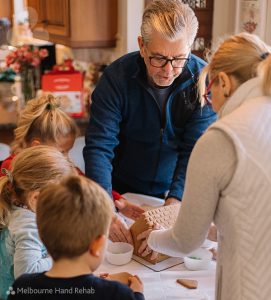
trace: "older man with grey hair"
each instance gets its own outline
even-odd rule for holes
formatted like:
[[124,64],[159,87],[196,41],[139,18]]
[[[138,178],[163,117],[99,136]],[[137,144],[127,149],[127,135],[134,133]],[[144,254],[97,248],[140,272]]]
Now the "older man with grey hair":
[[[192,9],[187,5],[178,0],[157,0],[151,2],[145,9],[142,20],[141,34],[138,38],[140,51],[127,54],[112,63],[105,71],[92,95],[93,102],[91,106],[89,123],[86,134],[86,145],[84,149],[84,155],[86,167],[86,175],[101,185],[111,194],[112,188],[121,193],[129,192],[145,194],[165,199],[165,205],[177,203],[182,199],[186,170],[189,157],[195,143],[208,126],[217,118],[215,114],[209,106],[200,107],[197,86],[198,77],[206,62],[191,54],[191,47],[198,31],[198,21]],[[130,232],[116,212],[112,222],[109,236],[111,240],[132,242]],[[118,201],[116,205],[124,214],[131,208],[129,203],[125,201]]]

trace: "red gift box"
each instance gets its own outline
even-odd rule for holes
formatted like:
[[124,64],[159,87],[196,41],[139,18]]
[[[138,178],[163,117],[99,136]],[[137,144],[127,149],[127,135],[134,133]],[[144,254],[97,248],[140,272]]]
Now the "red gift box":
[[83,87],[83,74],[77,71],[60,71],[56,70],[43,75],[42,80],[42,90],[45,92],[50,92],[57,97],[61,97],[61,105],[62,109],[66,112],[72,117],[83,117],[84,115]]

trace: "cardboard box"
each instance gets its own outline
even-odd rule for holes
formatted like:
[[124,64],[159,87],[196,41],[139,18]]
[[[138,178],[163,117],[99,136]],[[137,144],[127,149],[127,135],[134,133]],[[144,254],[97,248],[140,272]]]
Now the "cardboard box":
[[79,72],[74,71],[74,72],[57,71],[55,72],[51,72],[43,75],[42,80],[42,90],[45,92],[51,92],[55,96],[62,97],[62,107],[64,111],[68,113],[72,117],[83,117],[85,111],[84,107],[83,92],[83,74]]

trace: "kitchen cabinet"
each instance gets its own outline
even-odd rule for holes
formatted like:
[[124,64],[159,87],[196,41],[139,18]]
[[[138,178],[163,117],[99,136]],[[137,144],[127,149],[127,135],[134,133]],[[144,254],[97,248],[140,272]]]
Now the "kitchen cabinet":
[[118,0],[28,0],[28,6],[33,9],[29,9],[30,21],[33,28],[34,37],[69,46],[74,48],[103,47],[112,47],[116,45],[117,23],[117,4]]
[[41,32],[46,31],[50,34],[59,36],[68,37],[70,32],[69,13],[69,0],[28,0],[28,7],[30,7],[29,12],[30,18],[30,22],[34,29],[35,33],[41,31]]
[[10,22],[12,22],[13,16],[13,1],[11,0],[0,0],[0,18],[8,18]]

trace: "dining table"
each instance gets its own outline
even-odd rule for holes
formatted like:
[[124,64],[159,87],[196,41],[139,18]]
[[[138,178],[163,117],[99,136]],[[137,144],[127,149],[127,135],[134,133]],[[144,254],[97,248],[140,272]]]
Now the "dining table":
[[[215,280],[216,262],[212,260],[208,269],[204,270],[194,271],[188,270],[185,266],[183,262],[161,271],[155,271],[149,267],[133,259],[129,263],[122,265],[112,265],[105,259],[101,265],[96,271],[96,275],[103,273],[107,273],[112,274],[122,272],[128,272],[134,275],[138,275],[143,283],[144,287],[144,295],[146,300],[167,300],[171,299],[186,300],[215,300]],[[123,196],[128,200],[136,204],[143,206],[149,206],[158,207],[163,203],[161,199],[143,195],[142,195],[128,193]],[[199,283],[196,289],[189,289],[176,282],[177,279],[190,279],[195,280]],[[209,247],[213,247],[217,244],[213,242],[209,243]],[[129,225],[131,220],[126,220]]]
[[[138,275],[144,286],[144,295],[146,300],[167,300],[171,299],[186,300],[215,300],[215,272],[216,264],[213,260],[208,270],[192,271],[186,269],[183,263],[166,270],[158,272],[152,270],[132,259],[128,264],[118,266],[110,264],[105,260],[97,270],[95,274],[106,273],[112,274],[122,272],[128,272],[134,275]],[[198,281],[198,285],[197,289],[189,289],[175,282],[178,278],[196,280]]]

